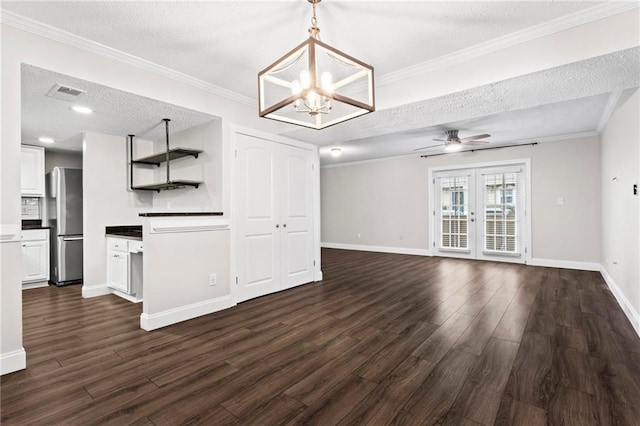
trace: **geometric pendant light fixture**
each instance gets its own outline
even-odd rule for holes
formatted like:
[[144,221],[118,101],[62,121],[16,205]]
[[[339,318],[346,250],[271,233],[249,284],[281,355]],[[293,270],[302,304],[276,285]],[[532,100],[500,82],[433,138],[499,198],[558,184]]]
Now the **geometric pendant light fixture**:
[[375,111],[374,80],[374,72],[373,67],[338,50],[320,40],[320,30],[317,25],[316,6],[322,0],[306,0],[312,4],[313,12],[308,39],[294,48],[258,74],[259,98],[259,116],[315,129],[322,129],[368,113]]

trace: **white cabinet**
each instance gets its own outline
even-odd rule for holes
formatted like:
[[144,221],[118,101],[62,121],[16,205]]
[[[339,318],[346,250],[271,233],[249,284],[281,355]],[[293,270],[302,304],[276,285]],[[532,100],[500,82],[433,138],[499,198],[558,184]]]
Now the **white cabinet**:
[[128,241],[125,239],[107,237],[107,282],[109,287],[126,293],[130,293],[129,278],[129,262]]
[[142,299],[142,256],[143,248],[142,241],[113,237],[107,237],[107,284],[110,288],[117,290],[116,294],[128,300],[139,303]]
[[45,175],[44,171],[45,155],[44,148],[40,147],[25,145],[21,145],[21,196],[27,196],[44,197],[45,189]]
[[236,229],[237,243],[238,302],[314,281],[314,204],[313,200],[314,180],[313,151],[273,142],[260,138],[238,133],[236,141],[237,158],[236,162],[235,183],[237,225]]
[[49,229],[36,229],[32,230],[22,230],[22,280],[24,289],[44,286],[48,285],[49,275],[50,271],[49,266]]

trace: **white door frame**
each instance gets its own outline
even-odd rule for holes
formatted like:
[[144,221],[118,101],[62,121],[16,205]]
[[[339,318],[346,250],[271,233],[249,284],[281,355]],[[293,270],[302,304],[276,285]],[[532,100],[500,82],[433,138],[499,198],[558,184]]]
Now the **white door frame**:
[[[441,172],[449,172],[462,171],[470,169],[506,167],[510,167],[521,165],[525,167],[525,189],[526,193],[525,202],[525,212],[523,236],[523,259],[525,264],[531,263],[531,241],[532,237],[531,220],[531,175],[530,158],[524,159],[519,159],[458,165],[432,167],[428,169],[428,182],[429,228],[429,242],[431,255],[437,255],[435,235],[435,218],[433,213],[436,207],[435,201],[434,184],[434,174]],[[502,257],[497,257],[492,261],[513,262],[517,260],[508,256]],[[457,257],[454,254],[450,257]],[[489,260],[487,259],[478,259],[481,260]]]
[[313,238],[314,254],[314,281],[321,281],[323,277],[321,269],[320,221],[320,174],[318,146],[299,141],[278,135],[269,133],[234,124],[229,124],[230,136],[229,162],[230,166],[230,200],[231,210],[230,214],[231,228],[230,248],[231,252],[230,258],[231,262],[231,299],[234,304],[238,304],[237,276],[238,278],[237,253],[237,199],[236,177],[237,167],[236,163],[237,137],[240,134],[261,139],[272,142],[309,150],[313,153],[313,172],[312,176],[313,194],[313,228],[314,234]]

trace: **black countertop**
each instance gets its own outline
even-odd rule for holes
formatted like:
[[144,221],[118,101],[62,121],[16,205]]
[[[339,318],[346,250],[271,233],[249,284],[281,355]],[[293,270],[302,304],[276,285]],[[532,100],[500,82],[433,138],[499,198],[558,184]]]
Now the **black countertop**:
[[48,226],[42,226],[42,224],[41,220],[22,220],[22,230],[32,230],[45,229],[49,229],[52,227]]
[[177,217],[198,216],[222,216],[224,212],[149,212],[147,213],[139,213],[139,217]]
[[109,226],[105,227],[105,234],[108,236],[114,236],[127,238],[139,240],[142,240],[142,225],[126,225],[124,226]]

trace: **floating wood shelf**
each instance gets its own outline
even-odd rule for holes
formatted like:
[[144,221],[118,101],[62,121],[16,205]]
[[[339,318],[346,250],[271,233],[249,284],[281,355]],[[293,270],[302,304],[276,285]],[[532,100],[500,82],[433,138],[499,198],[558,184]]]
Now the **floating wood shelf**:
[[132,187],[133,190],[142,190],[155,191],[159,192],[163,190],[169,190],[183,188],[187,186],[191,186],[197,188],[203,183],[199,181],[183,180],[174,180],[172,181],[145,185],[135,186]]
[[[189,156],[192,156],[198,159],[198,155],[204,151],[184,148],[173,148],[168,151],[169,161]],[[160,164],[167,161],[167,152],[163,152],[161,153],[133,160],[133,164],[146,164],[160,166]]]

